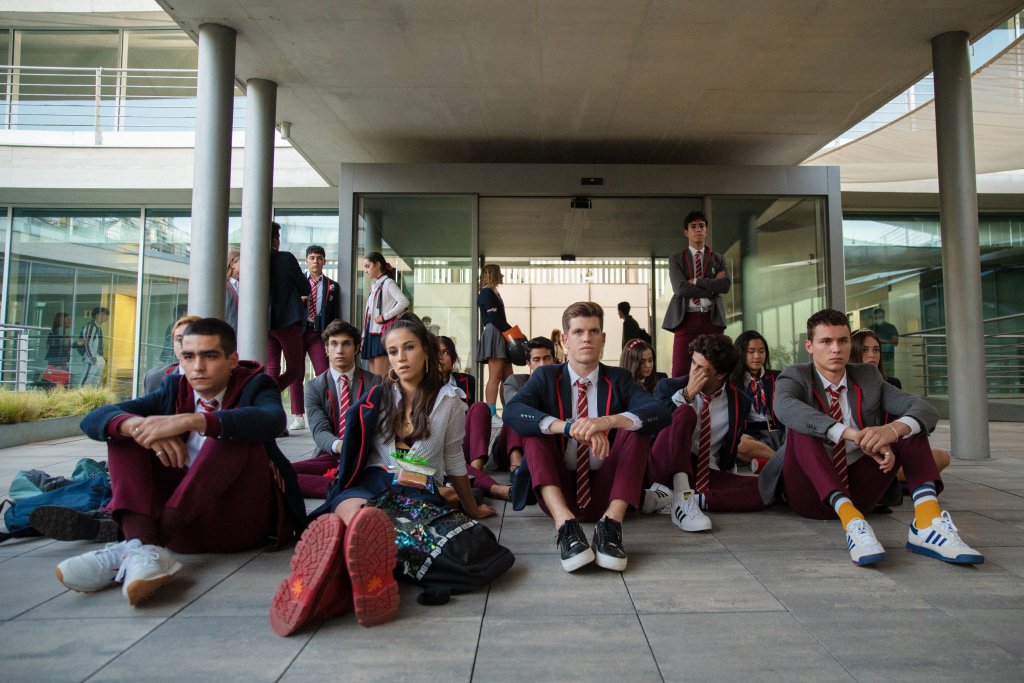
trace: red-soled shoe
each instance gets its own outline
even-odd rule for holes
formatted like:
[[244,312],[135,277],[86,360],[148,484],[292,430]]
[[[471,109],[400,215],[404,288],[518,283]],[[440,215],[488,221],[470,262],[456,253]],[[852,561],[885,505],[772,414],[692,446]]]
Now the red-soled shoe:
[[399,589],[393,575],[397,560],[396,534],[392,522],[385,512],[376,508],[361,508],[352,519],[345,538],[345,559],[352,584],[352,593],[355,612],[360,625],[367,627],[387,622],[392,619],[397,612],[399,604]]
[[351,609],[352,602],[342,548],[346,526],[336,514],[325,514],[313,521],[308,527],[297,544],[291,560],[291,574],[280,585],[272,600],[270,612],[270,624],[275,633],[281,636],[289,635],[307,624],[322,620]]

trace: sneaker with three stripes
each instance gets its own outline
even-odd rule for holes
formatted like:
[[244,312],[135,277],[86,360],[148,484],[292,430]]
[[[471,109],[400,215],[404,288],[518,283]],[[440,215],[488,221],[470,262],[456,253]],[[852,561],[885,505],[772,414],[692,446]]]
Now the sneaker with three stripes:
[[908,537],[906,548],[912,552],[921,554],[955,564],[980,564],[984,562],[984,557],[980,552],[963,542],[948,512],[944,511],[941,516],[933,519],[931,525],[924,529],[917,529],[913,521],[909,526]]
[[878,541],[870,525],[862,518],[851,519],[846,528],[846,539],[852,562],[859,566],[866,566],[883,561],[887,557],[884,548]]

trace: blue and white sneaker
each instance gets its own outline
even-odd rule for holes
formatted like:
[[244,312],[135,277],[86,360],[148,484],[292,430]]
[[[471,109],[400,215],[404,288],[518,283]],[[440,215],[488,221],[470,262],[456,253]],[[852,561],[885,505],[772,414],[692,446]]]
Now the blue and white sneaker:
[[941,516],[934,519],[929,527],[919,530],[912,521],[909,527],[906,548],[913,552],[951,563],[960,564],[980,564],[984,562],[984,558],[982,554],[962,541],[954,524],[948,512],[944,511]]
[[858,518],[850,521],[846,528],[846,538],[852,562],[859,566],[868,566],[883,561],[886,557],[885,550],[876,538],[870,525],[863,519]]

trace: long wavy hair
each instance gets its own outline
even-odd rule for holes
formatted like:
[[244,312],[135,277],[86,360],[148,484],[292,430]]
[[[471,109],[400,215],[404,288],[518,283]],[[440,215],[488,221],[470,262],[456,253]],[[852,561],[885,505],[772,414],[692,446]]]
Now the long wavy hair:
[[765,352],[765,358],[763,368],[766,373],[771,370],[770,353],[768,342],[757,330],[747,330],[740,334],[736,339],[734,344],[740,356],[740,363],[734,374],[733,381],[740,386],[745,386],[745,375],[748,371],[746,364],[746,358],[748,349],[751,341],[759,340],[764,344]]
[[654,354],[653,346],[642,340],[634,339],[626,344],[621,353],[619,367],[628,371],[634,380],[652,394],[656,379],[656,364],[652,369],[651,374],[646,378],[641,377],[641,368],[644,351],[651,351],[653,358]]
[[[426,352],[425,373],[416,389],[412,398],[411,412],[412,420],[412,432],[400,438],[409,445],[416,441],[430,437],[430,426],[429,417],[439,390],[443,384],[439,366],[439,348],[436,338],[430,334],[419,318],[414,313],[405,313],[393,324],[385,334],[382,342],[386,349],[387,341],[397,330],[408,330],[416,337]],[[379,426],[387,441],[397,437],[397,429],[402,420],[406,410],[406,397],[399,387],[397,403],[392,386],[398,383],[397,377],[389,370],[384,380],[384,392],[382,390]]]
[[478,290],[487,287],[494,289],[500,282],[502,274],[499,264],[486,264],[481,270],[478,286]]
[[[865,340],[870,337],[881,347],[881,341],[876,332],[868,328],[863,328],[854,332],[851,336],[851,349],[850,362],[857,363],[862,363],[863,351]],[[880,352],[877,367],[884,380],[888,380],[888,375],[884,367],[884,361]]]
[[460,363],[460,358],[457,352],[455,343],[451,337],[441,335],[436,337],[437,341],[448,349],[448,355],[451,360],[452,364],[451,372],[459,372],[461,368]]

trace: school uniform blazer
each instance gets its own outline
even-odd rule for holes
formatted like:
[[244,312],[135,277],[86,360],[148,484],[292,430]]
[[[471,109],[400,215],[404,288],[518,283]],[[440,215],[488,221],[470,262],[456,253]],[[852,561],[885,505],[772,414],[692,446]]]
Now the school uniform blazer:
[[451,375],[455,380],[456,385],[466,394],[465,402],[467,407],[472,405],[475,401],[475,377],[466,373],[452,372]]
[[229,280],[225,280],[225,308],[224,319],[237,333],[238,327],[239,301],[239,293],[234,287]]
[[528,381],[531,375],[526,373],[518,373],[508,376],[503,383],[502,391],[504,404],[508,405],[519,391],[523,388]]
[[270,329],[280,329],[306,320],[307,307],[300,297],[308,295],[310,290],[309,282],[304,276],[295,256],[288,251],[270,250],[269,275]]
[[[323,331],[329,323],[336,319],[341,319],[341,291],[338,283],[324,275],[319,286],[317,296],[321,297],[321,291],[326,288],[323,297],[323,303],[315,319],[317,326],[317,331]],[[304,331],[308,330],[308,319],[304,316]],[[306,277],[307,291],[310,289]]]
[[[543,434],[540,429],[540,422],[546,415],[562,420],[572,416],[576,399],[575,391],[571,385],[567,364],[556,364],[537,368],[527,383],[504,408],[503,420],[512,429],[523,436],[535,436]],[[633,380],[632,376],[625,370],[600,364],[597,385],[597,404],[598,416],[613,415],[628,412],[635,414],[641,421],[641,432],[652,435],[670,423],[670,411],[657,401]],[[609,441],[614,438],[614,429],[609,435]]]
[[[777,429],[784,431],[785,427],[778,418],[775,412],[774,403],[774,396],[778,379],[780,372],[776,370],[766,370],[762,379],[762,383],[766,394],[767,410],[767,415],[775,424]],[[749,385],[742,387],[745,392],[749,394]],[[751,394],[751,405],[754,400]]]
[[[708,298],[711,302],[711,323],[717,326],[726,327],[724,296],[731,288],[731,280],[725,258],[705,246],[704,273],[697,273],[697,284],[692,284],[688,281],[694,278],[694,263],[689,247],[685,247],[682,251],[671,255],[669,259],[669,277],[673,291],[673,295],[668,305],[662,325],[663,330],[673,331],[681,325],[687,312],[687,300],[694,298]],[[720,272],[724,272],[726,277],[719,279],[714,277]]]
[[[927,434],[934,430],[939,415],[932,405],[922,398],[897,389],[883,379],[875,366],[867,364],[848,364],[846,368],[848,400],[854,423],[860,428],[884,424],[886,415],[911,418],[920,425],[922,433]],[[823,438],[836,421],[828,414],[828,403],[826,391],[812,363],[790,365],[778,376],[774,397],[775,416],[788,428],[803,434]]]
[[[262,364],[243,360],[233,373],[232,382],[244,381],[234,408],[216,411],[207,417],[208,425],[218,424],[219,429],[207,427],[207,437],[225,441],[258,442],[263,444],[268,455],[283,480],[285,510],[295,526],[297,535],[305,528],[305,503],[299,490],[297,477],[289,461],[278,448],[275,438],[285,429],[286,419],[276,382],[264,373]],[[136,399],[95,409],[84,417],[79,427],[87,436],[97,441],[110,441],[117,437],[112,436],[108,428],[114,420],[123,420],[130,416],[172,415],[178,413],[179,393],[184,385],[187,391],[191,387],[179,374],[175,373],[165,377],[156,391]],[[228,393],[234,392],[230,383]]]
[[[307,423],[317,446],[322,453],[333,454],[332,446],[340,431],[338,387],[331,376],[332,371],[328,370],[305,383],[304,394]],[[381,378],[376,374],[364,371],[356,365],[349,387],[349,407],[357,405],[361,397],[372,387],[381,384]]]
[[494,324],[500,332],[504,332],[510,329],[511,327],[506,318],[504,303],[500,297],[494,289],[489,287],[482,287],[478,293],[477,303],[480,313],[480,324],[482,328],[489,324]]
[[[721,471],[731,471],[735,465],[738,446],[751,407],[752,401],[748,393],[738,389],[730,382],[725,384],[725,393],[728,403],[728,429],[718,454],[718,463]],[[678,409],[671,397],[678,391],[686,387],[689,377],[687,375],[677,378],[660,380],[655,388],[654,397],[671,410]]]

